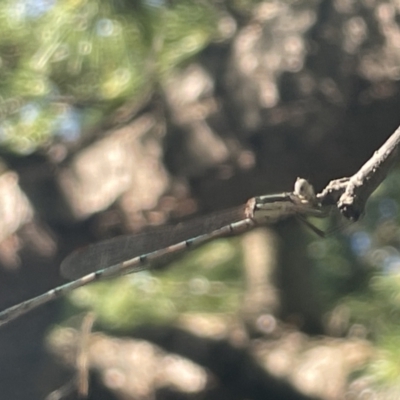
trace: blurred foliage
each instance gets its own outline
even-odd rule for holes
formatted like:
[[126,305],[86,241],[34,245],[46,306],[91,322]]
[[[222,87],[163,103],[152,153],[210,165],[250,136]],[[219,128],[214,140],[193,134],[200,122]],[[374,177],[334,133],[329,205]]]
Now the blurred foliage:
[[[343,227],[344,219],[334,214],[330,220],[314,220],[320,229],[327,231],[332,227],[337,229],[325,238],[319,238],[309,230],[307,252],[314,269],[315,285],[327,316],[339,316],[339,330],[331,333],[336,335],[366,338],[376,343],[377,355],[363,371],[364,375],[370,376],[377,385],[396,385],[399,374],[399,359],[400,337],[398,333],[400,314],[400,256],[399,252],[400,226],[398,207],[400,188],[394,184],[400,177],[400,170],[395,170],[371,197],[366,214],[358,223]],[[171,323],[185,313],[221,313],[236,314],[240,308],[243,294],[242,259],[239,238],[221,240],[194,251],[162,273],[145,272],[87,286],[75,291],[70,298],[74,307],[94,309],[98,319],[105,326],[125,330],[143,323]]]
[[[400,372],[399,356],[400,342],[399,328],[400,316],[400,217],[399,212],[400,188],[398,184],[400,177],[400,169],[395,169],[372,195],[368,201],[366,213],[360,221],[350,227],[344,235],[344,242],[334,245],[329,241],[318,245],[329,248],[323,258],[330,261],[325,263],[319,271],[326,279],[325,287],[330,287],[331,307],[347,311],[342,314],[347,326],[346,334],[367,338],[376,343],[377,353],[372,361],[364,371],[376,384],[393,387],[396,394]],[[355,283],[343,290],[343,285],[352,281]]]
[[[0,4],[0,145],[19,153],[29,153],[58,136],[69,142],[78,138],[82,131],[96,123],[126,102],[151,92],[178,65],[201,51],[216,36],[217,14],[216,2],[176,0],[172,1],[81,0],[4,0]],[[327,314],[338,307],[348,310],[343,316],[341,335],[350,334],[353,326],[362,326],[367,338],[375,340],[380,352],[367,371],[380,383],[395,383],[400,373],[398,323],[400,316],[400,220],[399,212],[400,190],[400,170],[395,170],[371,197],[366,214],[362,220],[338,234],[321,239],[309,234],[308,254],[315,269],[315,283]],[[240,306],[242,291],[240,239],[219,240],[190,254],[163,273],[145,272],[85,287],[74,292],[70,298],[75,307],[92,307],[102,322],[123,329],[146,321],[169,322],[186,312],[235,313]],[[227,2],[232,9],[245,16],[258,0],[232,0]]]
[[353,310],[354,320],[365,325],[368,329],[370,336],[375,337],[385,333],[388,326],[398,326],[400,314],[400,255],[399,251],[400,239],[400,223],[398,202],[400,198],[400,189],[396,183],[400,176],[400,171],[397,169],[390,174],[384,182],[370,198],[364,218],[356,225],[354,230],[349,237],[351,247],[354,254],[368,272],[368,278],[360,289],[359,293],[345,299],[349,306]]
[[374,361],[368,366],[367,371],[376,383],[384,387],[392,386],[398,389],[396,391],[398,394],[400,370],[400,332],[398,327],[394,328],[385,335],[383,337],[377,344],[379,349],[378,355]]
[[62,135],[65,140],[74,140],[80,135],[83,120],[88,121],[87,114],[93,115],[94,109],[98,110],[97,120],[122,104],[152,90],[156,82],[162,82],[163,78],[173,67],[197,53],[206,46],[215,34],[216,24],[216,10],[209,3],[202,1],[175,1],[171,3],[159,1],[49,0],[6,0],[0,3],[0,88],[1,92],[0,103],[0,145],[21,153],[29,153],[50,140],[53,135]]
[[240,247],[236,246],[240,239],[227,239],[216,241],[202,248],[189,253],[163,273],[159,272],[155,275],[149,271],[145,271],[108,281],[101,282],[78,289],[71,296],[72,304],[76,307],[88,307],[96,312],[98,320],[105,325],[124,330],[143,323],[169,323],[184,313],[198,312],[203,313],[234,313],[238,310],[243,290]]

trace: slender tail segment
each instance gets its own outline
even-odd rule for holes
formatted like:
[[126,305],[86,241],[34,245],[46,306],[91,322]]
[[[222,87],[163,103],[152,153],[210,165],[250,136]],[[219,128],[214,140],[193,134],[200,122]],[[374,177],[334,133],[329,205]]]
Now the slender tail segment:
[[[215,239],[229,236],[238,235],[250,230],[256,225],[273,223],[294,215],[324,217],[326,213],[316,199],[312,186],[306,180],[297,178],[294,192],[256,197],[249,200],[244,208],[242,207],[241,216],[237,215],[235,220],[222,226],[222,219],[217,223],[211,221],[214,216],[204,218],[204,226],[199,229],[197,221],[194,230],[192,221],[178,226],[178,235],[173,235],[166,241],[162,241],[157,245],[151,242],[157,234],[168,235],[168,228],[157,229],[155,234],[150,231],[144,234],[118,237],[107,241],[97,243],[81,251],[74,252],[64,260],[61,267],[67,271],[70,266],[79,265],[84,259],[86,271],[92,271],[81,277],[38,296],[20,303],[0,312],[0,326],[50,301],[69,293],[75,289],[96,281],[148,269],[158,262],[169,260],[173,256],[201,246]],[[126,249],[136,241],[141,245],[134,250]],[[128,255],[126,260],[120,257]],[[102,247],[107,250],[102,252]]]
[[[223,227],[210,233],[201,235],[153,252],[135,257],[131,259],[88,274],[74,281],[70,282],[30,299],[20,303],[5,310],[0,313],[0,326],[5,324],[34,309],[41,305],[65,295],[78,288],[90,283],[104,279],[149,269],[152,263],[172,253],[180,253],[190,249],[196,248],[217,238],[240,234],[252,228],[255,224],[253,220],[249,219],[245,219]],[[74,256],[74,252],[66,258]]]

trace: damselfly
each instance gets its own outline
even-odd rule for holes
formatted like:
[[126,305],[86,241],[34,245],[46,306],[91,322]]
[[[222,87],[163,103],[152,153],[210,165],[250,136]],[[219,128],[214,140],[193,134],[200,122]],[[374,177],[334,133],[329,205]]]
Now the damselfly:
[[309,216],[321,218],[327,216],[328,209],[320,204],[315,195],[313,187],[304,179],[298,178],[295,184],[294,191],[285,193],[255,197],[251,199],[243,206],[230,210],[221,212],[173,226],[166,226],[153,229],[143,233],[121,236],[90,245],[84,249],[75,251],[64,260],[61,265],[61,271],[64,276],[74,280],[38,296],[20,303],[0,312],[0,326],[39,306],[64,295],[79,287],[101,279],[114,277],[147,269],[154,268],[158,264],[168,262],[179,254],[207,243],[218,238],[242,234],[258,225],[271,224],[283,219],[293,216],[297,216],[304,220]]

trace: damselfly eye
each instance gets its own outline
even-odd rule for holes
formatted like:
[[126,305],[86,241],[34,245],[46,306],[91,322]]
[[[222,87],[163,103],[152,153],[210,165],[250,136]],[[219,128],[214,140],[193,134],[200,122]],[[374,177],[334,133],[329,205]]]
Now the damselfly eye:
[[294,193],[308,201],[314,201],[315,197],[315,195],[313,187],[308,181],[302,178],[297,178],[296,183],[295,181]]

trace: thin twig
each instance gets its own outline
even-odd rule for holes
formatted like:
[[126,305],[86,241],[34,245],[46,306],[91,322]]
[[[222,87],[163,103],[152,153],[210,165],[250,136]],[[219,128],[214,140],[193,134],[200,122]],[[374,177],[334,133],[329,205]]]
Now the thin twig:
[[321,193],[316,195],[323,205],[335,205],[346,218],[356,221],[363,214],[367,200],[370,196],[385,178],[396,160],[400,143],[400,126],[389,138],[358,171],[352,176],[348,178],[343,178],[331,181]]
[[81,331],[81,339],[78,352],[77,359],[77,387],[79,399],[86,399],[88,396],[89,387],[88,364],[88,351],[90,336],[95,319],[95,315],[92,311],[85,316],[82,324]]

